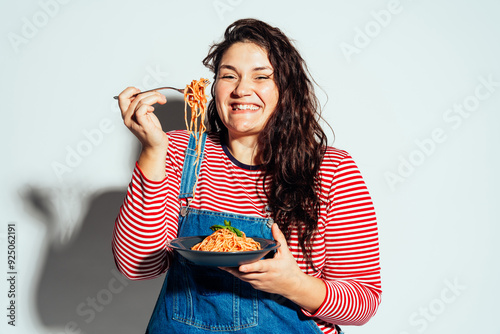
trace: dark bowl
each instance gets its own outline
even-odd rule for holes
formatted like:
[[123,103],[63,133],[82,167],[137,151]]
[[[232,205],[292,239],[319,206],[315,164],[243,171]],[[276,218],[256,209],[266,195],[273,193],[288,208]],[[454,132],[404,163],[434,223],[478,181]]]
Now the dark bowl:
[[262,250],[233,252],[221,252],[199,251],[191,249],[194,245],[202,241],[206,236],[193,236],[191,237],[183,237],[174,239],[168,242],[167,246],[173,249],[186,259],[198,265],[221,267],[235,267],[260,260],[270,252],[280,247],[280,245],[278,241],[268,239],[253,237],[255,241],[259,242]]

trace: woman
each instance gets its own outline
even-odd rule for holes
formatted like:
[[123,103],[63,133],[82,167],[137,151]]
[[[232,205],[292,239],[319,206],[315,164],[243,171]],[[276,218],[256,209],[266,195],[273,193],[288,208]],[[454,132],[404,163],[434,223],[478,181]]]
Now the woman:
[[[149,279],[168,272],[148,327],[147,333],[208,333],[213,331],[251,333],[337,333],[339,325],[363,325],[375,314],[381,298],[377,225],[371,199],[357,167],[347,152],[326,146],[326,137],[318,123],[318,106],[304,61],[286,36],[278,29],[258,20],[245,19],[236,21],[227,28],[223,41],[213,46],[203,63],[215,73],[211,100],[208,107],[209,134],[206,138],[199,170],[192,171],[188,153],[193,144],[186,130],[164,133],[154,113],[153,105],[166,103],[165,97],[157,92],[150,92],[131,97],[140,91],[130,86],[119,95],[119,102],[125,124],[143,144],[125,200],[115,224],[113,251],[118,268],[130,279]],[[173,253],[166,245],[167,240],[188,235],[206,235],[209,227],[226,219],[250,236],[276,239],[282,245],[273,257],[235,268],[212,268],[193,265]]]

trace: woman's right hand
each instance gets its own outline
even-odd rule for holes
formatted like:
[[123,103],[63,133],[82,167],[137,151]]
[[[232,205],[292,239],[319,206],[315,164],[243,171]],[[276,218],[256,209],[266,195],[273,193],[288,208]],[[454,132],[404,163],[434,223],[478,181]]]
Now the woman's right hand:
[[141,143],[144,150],[160,152],[166,152],[168,145],[168,137],[162,129],[161,123],[155,114],[153,113],[154,109],[153,104],[165,104],[167,101],[164,95],[157,92],[149,92],[132,97],[141,91],[134,87],[128,87],[119,94],[118,101],[124,123],[137,138]]
[[162,129],[160,121],[153,112],[154,110],[153,103],[164,104],[168,101],[163,95],[157,92],[149,92],[132,97],[141,91],[134,87],[128,87],[118,96],[119,105],[125,125],[129,128],[132,133],[138,138],[142,145],[142,150],[138,160],[138,164],[142,172],[149,180],[160,181],[165,178],[165,159],[168,147],[168,136]]

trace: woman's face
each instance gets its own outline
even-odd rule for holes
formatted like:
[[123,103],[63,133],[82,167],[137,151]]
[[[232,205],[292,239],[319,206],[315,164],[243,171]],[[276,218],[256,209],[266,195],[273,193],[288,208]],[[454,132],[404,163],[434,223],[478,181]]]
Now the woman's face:
[[267,52],[254,43],[239,42],[234,44],[223,54],[215,83],[215,97],[217,109],[220,118],[227,128],[231,139],[258,134],[264,127],[269,117],[274,111],[278,101],[279,93],[273,77],[273,68],[268,58]]

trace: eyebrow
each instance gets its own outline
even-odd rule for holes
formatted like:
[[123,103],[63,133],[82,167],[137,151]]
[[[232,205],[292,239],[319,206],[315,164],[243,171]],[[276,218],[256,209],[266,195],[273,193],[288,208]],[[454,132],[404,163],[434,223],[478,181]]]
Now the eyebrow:
[[[263,66],[259,67],[256,67],[251,70],[253,71],[257,71],[268,70],[273,71],[273,69],[271,67],[267,66]],[[235,67],[231,65],[227,65],[223,64],[224,65],[220,65],[219,69],[227,69],[232,70],[236,72],[236,68]]]

